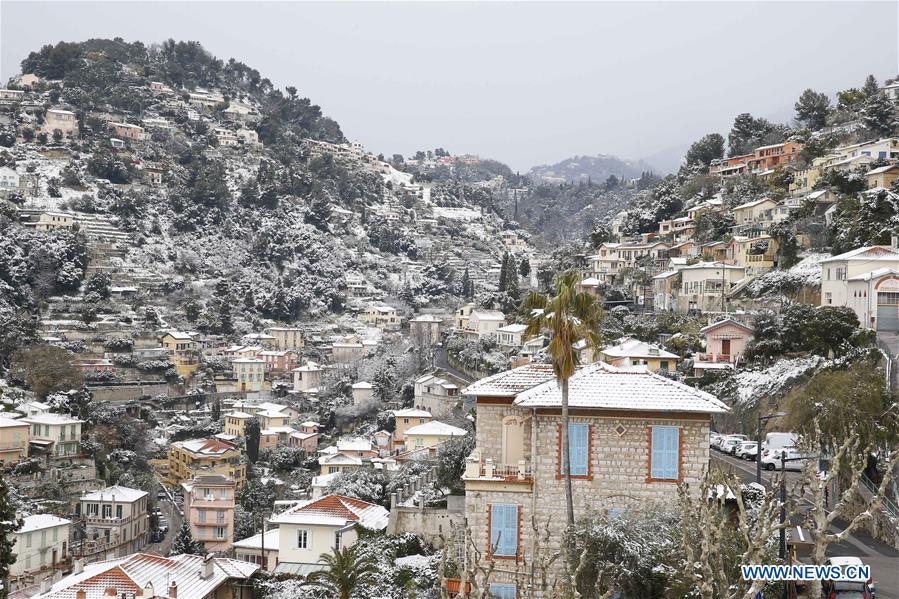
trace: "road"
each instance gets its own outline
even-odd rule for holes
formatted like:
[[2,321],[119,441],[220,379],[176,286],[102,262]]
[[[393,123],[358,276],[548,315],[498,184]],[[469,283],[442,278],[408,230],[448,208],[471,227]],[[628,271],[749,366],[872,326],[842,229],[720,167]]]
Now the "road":
[[168,521],[169,529],[165,537],[158,543],[152,543],[148,545],[148,550],[154,551],[164,556],[168,555],[172,543],[182,523],[182,517],[178,507],[169,499],[159,499],[156,506],[161,509],[163,517]]
[[[859,556],[863,562],[871,566],[877,599],[899,599],[899,551],[871,537],[863,532],[856,532],[849,536],[844,542],[830,545],[827,552],[827,556]],[[737,475],[743,483],[755,482],[755,462],[740,460],[710,449],[712,461]],[[769,486],[776,473],[762,470],[762,483]],[[797,481],[799,477],[799,472],[786,472],[788,486]],[[846,524],[838,521],[839,526],[833,528],[831,532],[839,532]],[[800,558],[804,557],[800,552]]]
[[443,344],[435,349],[434,355],[435,359],[435,365],[446,372],[468,383],[474,382],[474,379],[470,375],[455,368],[449,364],[446,347]]

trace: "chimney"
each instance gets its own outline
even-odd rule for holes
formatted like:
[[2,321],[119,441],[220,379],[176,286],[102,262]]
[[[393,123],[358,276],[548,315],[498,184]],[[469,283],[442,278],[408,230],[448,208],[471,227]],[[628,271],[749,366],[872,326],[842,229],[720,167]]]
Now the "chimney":
[[202,576],[205,579],[210,579],[214,574],[214,556],[212,553],[208,553],[204,558]]
[[39,589],[40,587],[40,593],[42,594],[46,593],[50,590],[51,586],[51,581],[50,577],[44,577],[40,582]]
[[87,599],[87,594],[85,590],[81,589],[76,592],[75,599]]
[[172,581],[169,585],[168,592],[168,596],[173,599],[177,599],[178,588],[177,587],[177,583],[176,581]]
[[149,599],[155,598],[155,590],[154,586],[152,582],[148,582],[145,586],[143,590],[143,595]]
[[81,574],[84,568],[84,564],[83,559],[79,558],[74,560],[73,567],[73,574]]

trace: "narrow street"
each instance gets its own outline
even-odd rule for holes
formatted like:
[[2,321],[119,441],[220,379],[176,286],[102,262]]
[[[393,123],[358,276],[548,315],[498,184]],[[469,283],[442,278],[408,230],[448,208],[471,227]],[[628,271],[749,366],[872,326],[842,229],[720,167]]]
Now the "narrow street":
[[[864,563],[870,565],[878,599],[899,599],[899,551],[871,537],[863,532],[855,532],[842,543],[832,544],[827,551],[827,556],[853,556],[860,557]],[[743,483],[755,482],[755,462],[741,460],[710,449],[711,462],[736,474]],[[771,484],[776,473],[762,470],[762,481],[766,486]],[[786,476],[788,486],[799,480],[799,473],[787,471]],[[841,522],[839,527],[835,527],[831,532],[838,532],[846,524]]]
[[148,550],[156,552],[164,556],[168,555],[171,545],[176,535],[182,524],[182,517],[179,508],[169,499],[157,499],[157,505],[162,513],[162,517],[168,521],[168,531],[163,539],[157,543],[151,543],[147,546]]

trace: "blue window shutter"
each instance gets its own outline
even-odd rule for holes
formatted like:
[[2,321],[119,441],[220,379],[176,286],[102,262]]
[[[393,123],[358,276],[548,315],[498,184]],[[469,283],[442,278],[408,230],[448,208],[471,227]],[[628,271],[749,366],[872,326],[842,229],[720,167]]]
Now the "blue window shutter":
[[[587,476],[589,473],[589,425],[585,423],[569,423],[569,458],[571,465],[571,476]],[[560,463],[560,474],[565,474]]]
[[678,480],[679,450],[679,428],[671,426],[652,426],[652,435],[651,478],[655,479],[672,480]]
[[490,524],[491,532],[490,544],[494,555],[500,557],[516,557],[518,553],[518,506],[514,504],[491,504],[491,520]]
[[516,599],[517,595],[517,589],[515,584],[507,584],[491,583],[489,586],[489,593],[492,599]]

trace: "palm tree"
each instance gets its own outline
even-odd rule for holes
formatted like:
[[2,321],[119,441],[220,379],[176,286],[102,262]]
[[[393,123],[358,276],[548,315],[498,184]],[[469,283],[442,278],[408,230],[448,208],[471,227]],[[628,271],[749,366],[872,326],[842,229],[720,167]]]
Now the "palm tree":
[[578,289],[579,273],[569,271],[557,277],[555,295],[550,297],[532,291],[522,304],[522,311],[527,323],[525,337],[530,337],[546,331],[552,335],[547,349],[550,355],[556,379],[561,391],[562,400],[561,411],[561,468],[564,477],[568,525],[573,525],[574,517],[569,449],[569,437],[568,382],[579,364],[579,352],[574,345],[584,343],[583,348],[595,353],[599,349],[601,333],[602,309],[595,296]]
[[349,599],[355,590],[361,585],[375,582],[378,570],[373,556],[359,554],[357,544],[339,550],[335,548],[331,554],[321,554],[318,561],[325,566],[324,570],[311,573],[307,578],[308,582],[328,587],[335,591],[340,599]]

